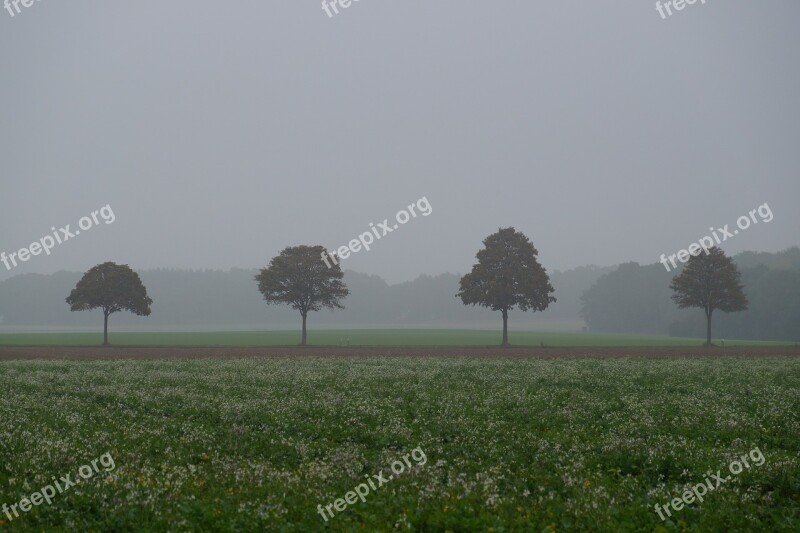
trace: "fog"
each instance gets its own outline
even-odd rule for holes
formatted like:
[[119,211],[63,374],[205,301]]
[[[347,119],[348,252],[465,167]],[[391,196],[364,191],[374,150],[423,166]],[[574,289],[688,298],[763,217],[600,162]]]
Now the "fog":
[[261,268],[285,246],[313,243],[336,249],[424,196],[432,207],[429,216],[416,216],[371,247],[345,259],[341,267],[399,283],[427,274],[468,272],[483,238],[501,226],[514,226],[532,239],[547,270],[635,261],[646,265],[678,250],[767,202],[775,220],[754,225],[723,244],[725,252],[776,251],[798,244],[800,69],[799,3],[708,0],[662,19],[649,1],[567,2],[360,1],[330,18],[316,1],[241,1],[101,2],[40,0],[14,16],[0,10],[0,195],[0,251],[15,252],[106,206],[115,213],[113,224],[105,221],[9,270],[0,263],[0,280],[24,273],[80,272],[106,260],[137,268]]

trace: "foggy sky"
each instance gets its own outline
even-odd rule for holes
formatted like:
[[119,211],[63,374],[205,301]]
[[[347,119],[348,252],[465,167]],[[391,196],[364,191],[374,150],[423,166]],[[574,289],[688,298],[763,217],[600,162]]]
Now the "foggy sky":
[[9,271],[0,263],[0,279],[27,272],[83,271],[108,259],[137,268],[260,268],[287,245],[312,244],[339,247],[423,196],[432,205],[432,215],[415,219],[343,262],[343,268],[379,275],[392,283],[412,279],[421,273],[468,272],[483,238],[499,227],[513,225],[531,238],[548,270],[627,261],[654,263],[662,253],[673,253],[767,201],[775,218],[752,227],[722,245],[731,254],[744,250],[773,251],[799,244],[800,92],[800,3],[794,1],[706,0],[663,20],[650,0],[575,1],[360,0],[330,20],[316,0],[242,0],[228,3],[196,0],[104,2],[40,0],[13,17],[0,10],[0,251],[13,252],[61,227],[110,204],[117,220],[92,229]]

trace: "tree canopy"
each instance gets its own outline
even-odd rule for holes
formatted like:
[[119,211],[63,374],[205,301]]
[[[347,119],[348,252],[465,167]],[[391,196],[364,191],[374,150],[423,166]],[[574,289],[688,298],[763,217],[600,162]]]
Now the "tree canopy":
[[125,310],[140,316],[149,316],[151,312],[150,306],[152,302],[138,274],[127,265],[118,265],[112,262],[106,262],[92,268],[86,272],[66,299],[71,311],[82,311],[96,309],[102,309],[104,314],[104,345],[108,345],[108,318],[111,314]]
[[746,310],[748,304],[741,281],[741,275],[733,260],[729,257],[718,247],[712,247],[707,253],[691,256],[684,268],[673,280],[669,287],[676,293],[672,295],[673,301],[681,308],[701,308],[705,313],[707,320],[707,345],[711,346],[711,319],[714,311],[733,312]]
[[344,309],[340,301],[349,295],[349,291],[342,280],[343,274],[338,263],[329,268],[321,259],[327,252],[323,246],[302,246],[286,248],[255,276],[259,290],[268,304],[288,305],[299,311],[302,317],[302,336],[301,345],[305,345],[307,340],[306,325],[308,313],[326,308],[333,309]]
[[543,311],[557,299],[551,295],[554,291],[546,271],[537,260],[538,252],[528,237],[510,227],[501,229],[483,240],[484,247],[476,255],[478,262],[473,266],[472,271],[461,278],[459,291],[456,296],[461,298],[465,305],[477,305],[501,312],[503,319],[503,347],[508,345],[507,323],[508,313],[516,307],[523,311]]

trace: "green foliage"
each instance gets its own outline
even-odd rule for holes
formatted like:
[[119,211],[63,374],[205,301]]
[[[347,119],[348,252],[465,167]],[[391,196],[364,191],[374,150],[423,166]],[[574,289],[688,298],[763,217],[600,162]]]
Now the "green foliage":
[[[747,293],[748,309],[740,312],[716,316],[714,329],[717,337],[728,339],[733,337],[757,339],[783,339],[787,341],[800,341],[800,268],[792,270],[772,269],[762,266],[742,270],[742,282]],[[686,337],[706,335],[702,312],[694,312],[683,318],[676,318],[669,330],[671,335]]]
[[[253,289],[253,279],[259,269],[203,270],[181,270],[153,269],[137,270],[151,297],[158,302],[158,312],[147,319],[128,314],[115,316],[115,323],[138,329],[145,327],[162,330],[251,328],[256,329],[267,323],[270,328],[290,328],[296,321],[296,311],[284,306],[265,306],[263,296]],[[412,281],[390,285],[379,277],[344,269],[344,281],[351,293],[346,300],[346,309],[320,313],[314,319],[315,324],[342,327],[391,324],[395,327],[415,326],[424,323],[433,327],[460,326],[490,323],[495,317],[490,309],[466,306],[452,296],[458,291],[460,274],[422,275]],[[93,323],[89,313],[71,313],[63,305],[63,298],[76,284],[83,273],[62,272],[51,275],[19,274],[0,282],[0,326],[20,326],[16,329],[55,329],[87,327]],[[548,272],[559,299],[540,315],[545,319],[576,321],[579,315],[581,293],[612,267],[580,267],[572,270]]]
[[743,286],[740,281],[741,274],[732,259],[726,256],[724,252],[718,247],[712,247],[705,253],[690,257],[684,269],[673,280],[669,287],[676,293],[671,297],[680,309],[697,308],[703,309],[707,322],[707,344],[711,346],[711,324],[713,312],[718,309],[726,313],[747,310],[747,299],[743,291]]
[[259,289],[267,303],[289,305],[303,315],[311,311],[318,311],[324,308],[344,308],[339,301],[348,295],[349,291],[342,281],[343,274],[338,264],[329,268],[321,261],[321,255],[325,253],[325,248],[321,246],[297,246],[285,248],[279,255],[272,259],[268,267],[261,270],[255,278]]
[[[610,273],[602,275],[582,296],[582,316],[593,332],[659,335],[669,334],[679,337],[706,337],[707,326],[703,310],[691,309],[681,310],[671,299],[670,283],[672,276],[661,264],[643,265],[626,263]],[[737,339],[800,341],[800,248],[791,248],[785,251],[772,254],[747,252],[735,256],[734,260],[741,273],[741,282],[747,295],[748,309],[741,312],[714,314],[714,334],[718,338]]]
[[556,299],[551,295],[554,291],[546,272],[537,259],[538,252],[528,237],[510,227],[501,229],[483,240],[484,247],[476,255],[478,262],[473,266],[472,271],[460,279],[460,290],[456,295],[466,305],[477,305],[502,312],[503,326],[502,346],[508,346],[508,313],[516,307],[523,311],[543,311]]
[[298,246],[285,248],[280,255],[273,258],[267,268],[262,269],[255,279],[258,283],[258,288],[267,303],[288,305],[299,311],[302,317],[302,344],[307,344],[306,321],[308,312],[320,310],[324,308],[335,309],[344,309],[340,301],[348,295],[349,291],[342,280],[343,272],[338,264],[327,266],[321,259],[327,252],[323,246]]
[[153,301],[148,297],[147,292],[138,275],[127,265],[118,265],[112,262],[107,262],[91,268],[81,279],[66,299],[71,311],[83,311],[101,308],[104,315],[104,334],[103,345],[108,345],[108,319],[111,314],[124,310],[140,316],[149,316],[151,312],[150,306]]
[[483,240],[484,247],[476,255],[478,262],[473,266],[472,271],[461,278],[458,296],[465,305],[477,305],[489,308],[495,311],[510,311],[517,307],[523,312],[528,310],[541,311],[557,300],[550,295],[555,291],[550,283],[548,275],[537,259],[538,252],[528,237],[511,227],[502,229]]
[[701,253],[696,256],[690,256],[685,268],[673,279],[670,288],[676,293],[671,297],[681,309],[694,307],[703,309],[710,317],[714,310],[720,310],[724,312],[733,312],[747,309],[747,300],[743,291],[743,286],[740,281],[741,275],[734,262],[719,247],[711,247],[707,253]]
[[106,262],[90,269],[81,279],[66,300],[70,307],[71,311],[84,311],[100,308],[107,315],[125,310],[140,316],[150,316],[152,300],[147,296],[147,292],[138,275],[127,265],[118,265],[112,262]]
[[[800,360],[783,358],[559,359],[418,359],[400,358],[191,360],[187,361],[37,361],[0,363],[0,386],[5,394],[0,406],[0,501],[10,504],[107,451],[114,457],[116,469],[91,479],[14,520],[0,525],[12,531],[386,531],[408,529],[415,531],[760,531],[793,532],[800,530],[800,395]],[[757,446],[766,460],[662,522],[653,507],[665,503]],[[405,472],[324,524],[315,507],[338,498],[419,445],[428,461]]]

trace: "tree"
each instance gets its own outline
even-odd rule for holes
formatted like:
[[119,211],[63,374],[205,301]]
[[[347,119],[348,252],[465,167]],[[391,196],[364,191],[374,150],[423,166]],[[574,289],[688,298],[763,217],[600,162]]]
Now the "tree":
[[113,313],[125,310],[140,316],[150,316],[152,299],[148,297],[146,289],[142,283],[138,274],[127,265],[118,265],[112,262],[107,262],[96,266],[86,272],[66,299],[72,311],[81,311],[99,308],[103,310],[104,316],[104,346],[108,346],[108,318]]
[[718,309],[726,313],[747,310],[748,303],[740,281],[741,275],[734,262],[719,247],[712,247],[706,253],[690,256],[683,270],[673,278],[670,287],[675,293],[672,298],[679,308],[700,308],[704,310],[707,321],[707,346],[711,346],[711,322],[713,312]]
[[523,312],[529,310],[542,311],[557,299],[550,295],[554,290],[545,269],[540,265],[537,259],[538,252],[528,237],[511,227],[502,229],[483,240],[484,248],[477,253],[478,263],[473,266],[472,271],[460,279],[460,290],[455,297],[460,297],[465,305],[478,305],[502,312],[503,324],[503,335],[502,346],[509,346],[507,329],[508,313],[516,306]]
[[300,312],[302,319],[302,336],[301,345],[306,345],[307,336],[306,331],[307,316],[310,311],[318,311],[323,308],[336,309],[344,309],[339,301],[349,295],[349,291],[342,280],[344,274],[337,263],[328,268],[321,258],[328,255],[323,246],[297,246],[286,248],[255,276],[259,290],[268,304],[280,304],[289,305]]

